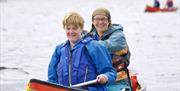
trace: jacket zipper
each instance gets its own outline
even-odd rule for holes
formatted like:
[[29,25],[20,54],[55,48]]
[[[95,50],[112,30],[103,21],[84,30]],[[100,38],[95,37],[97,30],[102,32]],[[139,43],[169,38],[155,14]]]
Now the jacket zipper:
[[69,65],[68,63],[69,71],[68,69],[69,73],[69,86],[71,87],[72,86],[71,75],[71,68],[72,60],[71,56],[72,58],[71,53],[70,51],[69,55],[70,53]]
[[86,70],[84,78],[84,83],[86,81],[87,77],[88,69],[88,65],[86,65]]

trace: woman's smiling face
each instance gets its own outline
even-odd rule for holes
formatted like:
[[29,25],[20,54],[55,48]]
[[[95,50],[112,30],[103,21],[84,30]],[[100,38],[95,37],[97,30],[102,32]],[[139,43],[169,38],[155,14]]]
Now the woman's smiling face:
[[93,17],[93,21],[92,22],[97,31],[97,32],[102,33],[103,33],[107,30],[110,23],[109,24],[108,17],[104,15],[97,15]]

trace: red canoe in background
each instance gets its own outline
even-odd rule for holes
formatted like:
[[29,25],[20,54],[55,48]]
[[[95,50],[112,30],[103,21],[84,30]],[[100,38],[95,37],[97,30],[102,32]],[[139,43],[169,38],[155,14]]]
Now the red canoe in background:
[[152,7],[147,5],[145,11],[146,12],[159,12],[160,10],[160,8],[158,8]]
[[164,8],[160,10],[163,12],[173,12],[177,11],[177,8]]
[[177,8],[161,8],[163,9],[159,8],[158,8],[150,6],[147,5],[145,9],[145,12],[173,12],[177,11]]

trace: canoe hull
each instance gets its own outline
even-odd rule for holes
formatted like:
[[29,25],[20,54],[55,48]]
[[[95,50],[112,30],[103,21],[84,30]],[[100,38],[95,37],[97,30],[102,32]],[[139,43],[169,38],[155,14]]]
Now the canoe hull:
[[177,8],[157,8],[150,6],[147,5],[145,9],[145,12],[176,12],[177,10]]
[[145,12],[159,12],[160,10],[160,8],[150,7],[152,6],[146,6]]
[[36,79],[31,79],[26,90],[27,91],[87,91],[85,90],[74,88],[72,88],[68,87],[55,84],[40,80]]

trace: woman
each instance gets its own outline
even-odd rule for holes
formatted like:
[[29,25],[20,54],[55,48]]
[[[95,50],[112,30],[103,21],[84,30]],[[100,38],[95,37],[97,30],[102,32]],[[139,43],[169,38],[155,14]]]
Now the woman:
[[127,68],[128,64],[129,66],[130,54],[129,49],[126,40],[125,35],[124,35],[122,26],[118,24],[111,24],[111,17],[110,13],[107,9],[103,8],[97,8],[99,9],[95,9],[92,15],[92,28],[90,32],[90,33],[87,34],[87,36],[90,36],[98,40],[101,45],[106,47],[110,53],[112,57],[112,59],[113,65],[117,72],[117,77],[116,81],[118,81],[112,85],[107,86],[108,90],[109,91],[118,91],[123,88],[130,88],[130,87],[129,83],[127,79],[127,75],[125,71],[122,71],[122,68]]
[[83,89],[86,89],[92,91],[107,91],[105,87],[104,86],[109,84],[115,81],[116,77],[116,73],[113,68],[112,65],[111,58],[106,48],[102,46],[95,40],[89,37],[83,38],[81,38],[81,33],[83,32],[84,22],[83,18],[77,13],[73,12],[66,15],[63,20],[63,27],[66,33],[67,39],[69,39],[65,42],[57,46],[52,56],[51,61],[49,65],[48,72],[48,81],[54,83],[66,86],[70,86],[70,87],[76,84],[81,83],[92,80],[97,79],[97,85],[92,85],[87,87],[83,87]]

